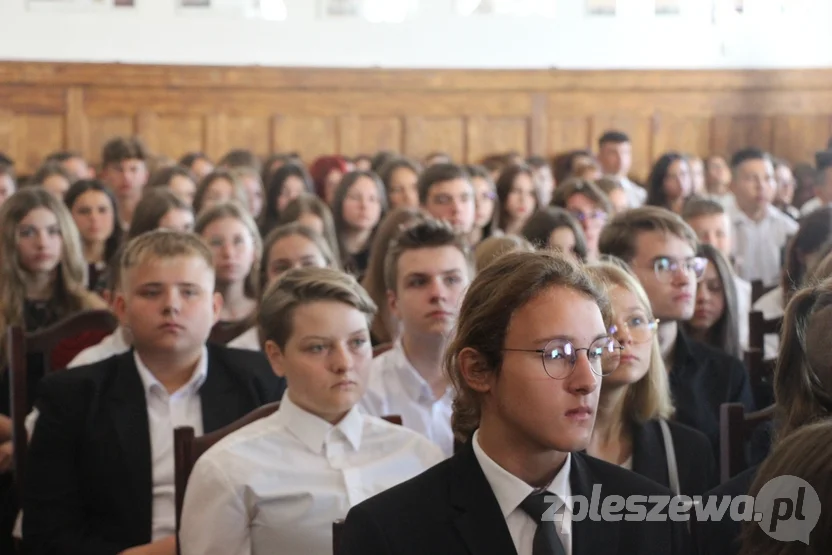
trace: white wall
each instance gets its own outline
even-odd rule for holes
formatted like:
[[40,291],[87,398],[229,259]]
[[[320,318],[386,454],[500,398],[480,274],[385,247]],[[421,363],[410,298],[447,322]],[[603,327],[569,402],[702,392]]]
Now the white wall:
[[0,0],[0,60],[88,61],[99,62],[349,67],[578,68],[582,69],[631,68],[799,68],[832,66],[832,0],[788,0],[808,6],[812,16],[782,16],[750,22],[755,5],[773,0],[746,0],[747,17],[714,21],[711,0],[682,0],[684,16],[654,16],[652,0],[619,0],[617,17],[587,16],[584,12],[585,0],[558,0],[558,17],[551,20],[536,18],[457,17],[454,13],[454,0],[421,0],[422,11],[408,23],[376,24],[360,21],[324,21],[317,18],[317,0],[285,0],[290,15],[285,23],[215,17],[187,17],[177,14],[174,0],[136,0],[137,8],[95,13],[66,13],[27,9],[27,0]]

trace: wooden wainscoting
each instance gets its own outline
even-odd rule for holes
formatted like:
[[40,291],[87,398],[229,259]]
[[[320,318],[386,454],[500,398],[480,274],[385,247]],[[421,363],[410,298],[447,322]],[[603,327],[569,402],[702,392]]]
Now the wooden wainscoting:
[[476,161],[488,153],[511,150],[548,155],[570,149],[592,147],[600,132],[613,127],[630,133],[634,148],[634,174],[645,177],[651,162],[666,149],[677,149],[697,154],[728,153],[742,146],[756,145],[794,162],[808,160],[832,136],[832,70],[728,71],[525,71],[240,68],[1,62],[0,67],[0,149],[16,159],[20,173],[32,172],[48,152],[65,148],[79,151],[96,162],[103,142],[116,135],[139,134],[155,152],[176,158],[186,151],[201,150],[216,158],[232,147],[246,147],[259,153],[298,151],[307,159],[334,152],[352,155],[390,148],[419,158],[434,150],[446,151],[458,160]]

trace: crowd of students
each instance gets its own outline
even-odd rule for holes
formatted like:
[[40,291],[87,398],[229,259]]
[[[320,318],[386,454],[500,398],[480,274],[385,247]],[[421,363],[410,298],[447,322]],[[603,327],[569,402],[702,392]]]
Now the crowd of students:
[[[770,537],[729,526],[692,538],[678,523],[570,521],[568,502],[558,531],[537,513],[545,493],[564,500],[602,485],[602,495],[703,495],[710,491],[758,492],[763,476],[799,472],[824,495],[832,492],[784,446],[808,450],[827,426],[807,426],[831,412],[832,385],[823,328],[832,288],[832,147],[818,154],[814,172],[795,171],[757,148],[740,149],[729,160],[670,152],[660,155],[643,187],[629,178],[633,148],[626,134],[612,130],[599,137],[597,153],[576,150],[549,160],[503,153],[466,167],[437,152],[418,162],[388,151],[353,159],[325,155],[307,166],[294,154],[261,159],[247,150],[233,150],[215,164],[202,153],[187,154],[176,163],[151,156],[138,138],[116,138],[105,144],[97,173],[78,153],[55,153],[33,176],[17,181],[11,159],[0,157],[0,338],[12,325],[40,331],[84,309],[111,309],[121,324],[112,334],[76,355],[66,370],[45,375],[35,364],[29,368],[29,447],[23,500],[14,497],[8,370],[0,370],[0,547],[12,550],[13,534],[30,554],[173,554],[177,551],[174,503],[173,428],[191,425],[198,435],[222,428],[267,403],[281,401],[276,412],[227,436],[197,461],[186,492],[179,537],[183,554],[332,553],[331,523],[346,516],[344,553],[613,553],[731,553],[768,553]],[[749,451],[748,470],[731,482],[718,484],[720,405],[737,401],[751,411],[773,396],[779,410],[773,433]],[[742,355],[749,350],[749,313],[756,309],[769,319],[785,316],[783,335],[766,337],[766,358],[777,359],[776,380],[767,397],[752,389]],[[769,287],[769,293],[752,300],[752,280]],[[828,529],[817,528],[811,539],[829,543]],[[380,418],[401,416],[401,427]],[[217,344],[216,330],[231,340]]]

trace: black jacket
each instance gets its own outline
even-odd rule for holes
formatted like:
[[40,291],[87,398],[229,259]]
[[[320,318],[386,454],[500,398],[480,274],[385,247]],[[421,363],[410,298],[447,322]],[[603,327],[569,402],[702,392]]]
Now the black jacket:
[[[725,511],[722,520],[705,520],[695,523],[694,530],[697,552],[701,555],[735,555],[739,553],[740,545],[741,523],[730,518],[730,511]],[[758,471],[759,467],[755,466],[744,471],[705,494],[704,499],[712,496],[719,500],[726,496],[733,498],[748,494]]]
[[[347,515],[341,543],[343,555],[512,555],[516,551],[502,512],[469,442],[459,453],[412,479],[373,497],[352,508]],[[572,551],[573,555],[650,554],[674,555],[688,552],[688,540],[683,524],[667,522],[602,522],[586,518],[572,523]],[[590,500],[593,485],[601,484],[601,499],[609,495],[670,495],[670,491],[637,474],[581,453],[573,453],[570,480],[573,496],[582,495]]]
[[[24,540],[31,554],[39,555],[113,555],[127,548],[151,542],[152,523],[152,468],[150,436],[145,391],[131,351],[97,363],[51,374],[41,381],[36,405],[40,413],[28,452],[24,503]],[[200,390],[204,432],[211,432],[232,422],[265,403],[279,400],[285,387],[284,381],[275,376],[261,353],[208,345],[208,369],[206,379]]]

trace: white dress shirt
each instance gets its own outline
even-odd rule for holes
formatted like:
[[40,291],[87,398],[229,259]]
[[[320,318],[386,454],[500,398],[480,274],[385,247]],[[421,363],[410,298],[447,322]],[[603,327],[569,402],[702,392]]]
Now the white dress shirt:
[[227,347],[256,351],[261,351],[262,349],[260,343],[257,326],[253,326],[237,337],[227,343]]
[[404,426],[425,436],[439,446],[446,457],[452,456],[454,441],[450,420],[452,412],[453,388],[449,385],[442,397],[436,398],[431,387],[418,372],[409,361],[402,346],[401,340],[397,340],[390,350],[376,357],[372,361],[367,389],[360,403],[361,409],[374,416],[400,415]]
[[135,363],[144,388],[146,398],[151,447],[152,467],[152,540],[155,541],[175,533],[174,445],[173,440],[174,428],[182,426],[194,427],[195,435],[200,436],[203,432],[203,423],[201,401],[199,390],[207,377],[208,359],[207,351],[203,346],[203,351],[194,373],[188,382],[171,395],[143,363],[137,353],[134,352]]
[[646,202],[647,196],[647,190],[633,182],[627,177],[618,177],[617,179],[626,193],[630,207],[635,208],[641,207]]
[[335,426],[297,406],[292,400],[290,386],[276,413],[253,423],[227,436],[199,458],[190,477],[184,503],[180,540],[183,555],[241,555],[278,553],[282,555],[332,555],[332,521],[345,517],[350,508],[370,497],[419,474],[444,459],[438,448],[422,436],[408,429],[365,414],[356,406]]
[[772,206],[768,206],[765,217],[759,222],[753,221],[734,204],[729,212],[733,224],[735,265],[738,274],[747,281],[762,280],[766,286],[778,285],[780,279],[782,263],[782,252],[789,237],[797,232],[798,224],[789,216]]
[[[772,320],[784,316],[784,296],[782,287],[778,286],[760,297],[752,307],[752,311],[758,312],[762,312],[765,320]],[[771,360],[776,359],[779,352],[779,334],[766,334],[764,337],[764,360]]]
[[[500,466],[483,451],[479,443],[477,430],[473,437],[473,450],[479,464],[496,498],[507,525],[518,555],[532,555],[533,540],[538,524],[519,505],[536,490],[532,487]],[[559,498],[565,505],[562,511],[560,523],[556,517],[555,528],[567,555],[572,555],[572,513],[570,476],[571,466],[571,454],[568,454],[565,463],[546,490]]]
[[737,307],[738,331],[740,346],[743,352],[748,351],[749,337],[749,315],[751,311],[752,286],[749,282],[734,274],[733,275],[734,283],[737,296]]
[[97,344],[83,350],[70,361],[67,368],[74,368],[80,366],[96,363],[116,355],[122,354],[130,350],[131,346],[125,337],[125,331],[120,325],[113,333],[105,337]]

